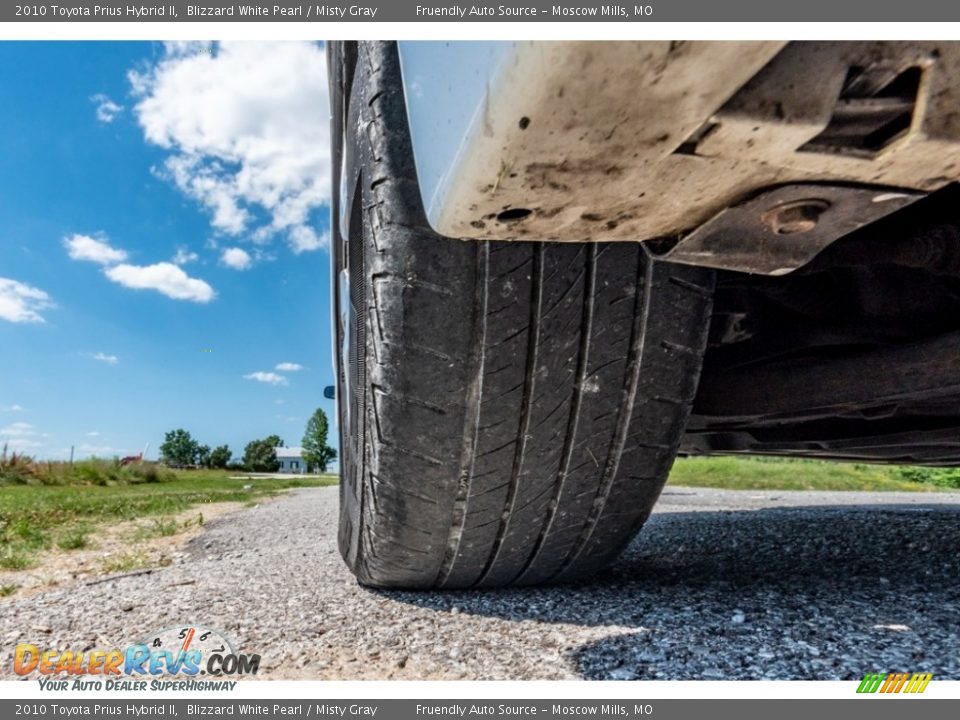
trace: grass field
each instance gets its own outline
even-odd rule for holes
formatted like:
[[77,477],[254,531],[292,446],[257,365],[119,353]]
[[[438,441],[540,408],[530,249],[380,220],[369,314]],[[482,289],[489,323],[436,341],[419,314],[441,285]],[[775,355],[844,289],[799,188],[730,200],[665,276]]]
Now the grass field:
[[668,482],[672,485],[747,490],[826,490],[849,491],[933,491],[951,488],[957,471],[832,462],[804,459],[718,456],[710,457],[677,458]]
[[[121,467],[115,461],[97,460],[79,462],[70,467],[65,463],[40,463],[4,456],[5,463],[0,461],[0,569],[17,570],[32,567],[41,552],[55,548],[64,551],[84,549],[94,543],[98,526],[150,517],[153,521],[138,528],[134,541],[177,534],[181,529],[171,516],[193,507],[220,502],[251,502],[290,488],[335,485],[337,477],[301,478],[294,476],[278,478],[237,477],[229,471],[174,471],[151,464]],[[931,491],[960,488],[960,471],[827,462],[797,459],[732,457],[678,458],[668,481],[671,485],[747,490],[812,490]]]
[[89,547],[97,525],[154,516],[155,521],[144,533],[164,536],[177,531],[168,517],[197,505],[218,502],[250,502],[290,488],[337,484],[337,477],[309,478],[231,478],[228,471],[172,471],[161,469],[147,473],[149,480],[134,472],[114,473],[108,461],[100,461],[106,470],[100,474],[88,462],[81,473],[71,474],[60,469],[45,479],[56,484],[45,484],[37,479],[25,480],[22,475],[4,478],[0,467],[0,569],[22,569],[32,566],[39,552],[56,547],[64,551]]

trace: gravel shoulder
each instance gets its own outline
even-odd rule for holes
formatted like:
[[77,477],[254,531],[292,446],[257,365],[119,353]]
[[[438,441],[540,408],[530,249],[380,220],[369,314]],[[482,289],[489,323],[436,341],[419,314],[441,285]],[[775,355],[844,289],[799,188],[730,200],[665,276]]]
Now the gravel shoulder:
[[[125,574],[112,568],[128,566],[130,570],[165,566],[182,559],[181,549],[191,540],[201,534],[205,523],[243,508],[244,504],[239,502],[206,503],[171,515],[139,518],[131,521],[95,525],[89,534],[91,539],[87,547],[70,551],[54,548],[40,554],[33,566],[24,570],[0,570],[0,586],[14,586],[17,598],[58,586],[69,587],[87,582],[97,582],[106,575]],[[174,534],[159,531],[160,523],[166,525]]]
[[939,679],[960,679],[960,494],[784,492],[731,491],[668,487],[642,534],[611,569],[587,583],[563,587],[438,593],[373,591],[358,586],[336,552],[337,487],[296,490],[269,503],[211,520],[167,568],[90,585],[57,588],[0,600],[1,677],[10,678],[12,649],[20,641],[64,650],[124,646],[160,628],[194,622],[226,631],[243,651],[262,654],[261,678],[355,679],[855,679],[870,671],[927,671]]

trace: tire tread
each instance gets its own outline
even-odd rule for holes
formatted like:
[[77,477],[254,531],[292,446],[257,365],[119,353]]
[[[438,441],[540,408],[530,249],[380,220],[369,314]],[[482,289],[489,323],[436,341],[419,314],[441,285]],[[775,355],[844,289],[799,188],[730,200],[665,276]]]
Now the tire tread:
[[363,499],[341,523],[359,532],[341,532],[341,551],[362,583],[383,587],[460,588],[567,581],[586,576],[613,558],[644,522],[662,488],[689,412],[706,339],[713,280],[711,271],[659,263],[638,243],[589,244],[464,242],[434,234],[423,217],[409,137],[405,130],[405,111],[395,47],[389,43],[364,43],[355,79],[363,84],[359,119],[365,219],[369,230],[365,253],[370,331],[366,333],[366,415],[362,468],[356,478]]

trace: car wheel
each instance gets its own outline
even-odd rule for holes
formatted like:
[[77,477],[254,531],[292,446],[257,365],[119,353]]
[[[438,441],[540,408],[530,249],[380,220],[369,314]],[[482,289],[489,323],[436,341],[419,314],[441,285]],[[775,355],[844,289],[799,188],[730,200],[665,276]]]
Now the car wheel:
[[439,236],[430,229],[422,208],[407,123],[397,50],[393,43],[359,43],[345,134],[346,178],[357,178],[345,234],[333,249],[340,292],[338,322],[343,473],[339,549],[361,583],[377,587],[464,588],[568,581],[591,574],[616,557],[649,516],[673,461],[696,388],[710,315],[713,275],[709,270],[659,262],[639,243],[472,242]]

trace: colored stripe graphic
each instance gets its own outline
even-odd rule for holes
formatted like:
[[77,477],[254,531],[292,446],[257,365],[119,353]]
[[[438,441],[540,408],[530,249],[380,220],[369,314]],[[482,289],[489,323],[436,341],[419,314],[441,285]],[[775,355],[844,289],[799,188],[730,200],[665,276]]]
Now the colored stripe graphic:
[[932,673],[915,673],[905,689],[904,692],[909,693],[922,693],[932,678]]
[[874,693],[878,692],[888,694],[904,692],[914,694],[923,693],[932,678],[932,673],[889,673],[885,674],[879,673],[867,673],[862,680],[856,691],[858,693]]
[[905,673],[894,673],[890,682],[890,686],[886,690],[887,693],[899,693],[909,676]]
[[878,673],[867,673],[864,677],[860,685],[857,690],[857,693],[875,693],[878,689],[886,676]]

